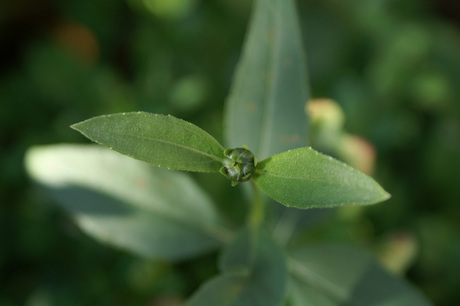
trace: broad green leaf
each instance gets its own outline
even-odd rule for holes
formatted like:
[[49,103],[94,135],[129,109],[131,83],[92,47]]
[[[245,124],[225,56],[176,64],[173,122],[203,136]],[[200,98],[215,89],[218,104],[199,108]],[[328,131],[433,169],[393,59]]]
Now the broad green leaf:
[[318,246],[314,247],[305,247],[295,252],[289,260],[289,271],[288,306],[314,306],[318,305],[325,306],[426,306],[431,304],[405,281],[396,277],[383,269],[372,256],[360,250],[336,246]]
[[213,306],[217,305],[228,306],[277,306],[281,304],[285,295],[285,287],[287,279],[287,273],[284,253],[282,249],[273,241],[271,237],[262,232],[256,233],[250,233],[247,231],[243,231],[230,246],[225,249],[220,265],[223,273],[204,284],[192,297],[185,305],[188,306]]
[[391,197],[372,178],[329,156],[321,154],[310,148],[301,148],[282,153],[271,157],[258,164],[256,173],[253,179],[262,190],[275,200],[288,207],[306,208],[319,207],[329,207],[349,205],[368,205],[383,201]]
[[228,239],[228,232],[221,226],[221,222],[210,200],[186,173],[176,172],[163,169],[135,160],[101,147],[92,145],[56,145],[31,148],[26,155],[26,165],[29,175],[42,186],[59,205],[69,212],[84,232],[101,241],[133,252],[143,256],[173,260],[185,258],[218,246],[223,240]]
[[223,152],[224,148],[210,135],[193,124],[171,116],[138,112],[124,113],[100,116],[72,125],[73,128],[95,142],[133,158],[171,169],[204,172],[218,171],[222,165]]
[[307,138],[307,118],[304,110],[304,106],[308,98],[306,67],[299,26],[294,0],[257,0],[255,4],[254,10],[240,61],[237,68],[225,112],[225,129],[228,147],[241,147],[246,144],[259,160],[292,149],[304,146]]

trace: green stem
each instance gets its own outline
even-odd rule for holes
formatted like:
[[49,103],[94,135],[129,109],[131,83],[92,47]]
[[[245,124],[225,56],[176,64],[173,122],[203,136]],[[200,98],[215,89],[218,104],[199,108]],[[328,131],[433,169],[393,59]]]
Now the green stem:
[[250,238],[249,236],[250,243],[249,245],[248,252],[249,262],[252,264],[256,259],[257,255],[258,243],[259,232],[262,224],[264,220],[265,210],[264,202],[261,196],[260,190],[256,184],[251,180],[252,189],[253,189],[254,194],[252,206],[249,212],[248,221],[247,219]]
[[251,182],[252,188],[254,192],[254,196],[252,206],[248,220],[249,226],[251,228],[256,229],[260,228],[260,227],[264,220],[265,210],[264,202],[261,195],[260,190],[256,184],[251,179]]
[[282,215],[279,221],[274,230],[273,234],[275,238],[280,244],[280,245],[285,246],[295,231],[296,227],[300,220],[300,214],[294,210],[288,208]]

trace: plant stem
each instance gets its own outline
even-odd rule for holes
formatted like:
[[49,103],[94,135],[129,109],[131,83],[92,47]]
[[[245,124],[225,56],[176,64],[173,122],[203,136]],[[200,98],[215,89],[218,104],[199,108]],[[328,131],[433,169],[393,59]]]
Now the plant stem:
[[251,182],[252,188],[254,192],[254,196],[253,201],[248,220],[248,224],[250,228],[256,229],[260,228],[260,227],[263,222],[265,213],[265,209],[264,202],[261,196],[260,190],[256,184],[251,180]]
[[248,256],[249,262],[252,264],[256,259],[257,255],[259,231],[262,224],[264,220],[265,210],[264,202],[261,196],[260,190],[256,184],[251,179],[251,184],[253,191],[253,202],[249,214],[247,221],[248,225],[249,237]]
[[273,235],[280,245],[285,246],[288,242],[295,230],[300,220],[300,215],[297,211],[290,209],[284,211],[274,230]]

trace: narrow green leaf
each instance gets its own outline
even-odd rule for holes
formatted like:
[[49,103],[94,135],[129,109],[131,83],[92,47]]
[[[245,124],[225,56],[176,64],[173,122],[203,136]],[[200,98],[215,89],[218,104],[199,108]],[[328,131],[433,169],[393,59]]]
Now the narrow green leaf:
[[315,247],[305,247],[295,252],[289,260],[289,267],[290,275],[289,280],[288,299],[291,306],[317,305],[326,306],[341,306],[345,305],[356,306],[427,306],[431,304],[407,283],[384,270],[371,255],[356,249],[334,246],[317,246]]
[[139,112],[133,113],[124,113],[100,116],[72,125],[72,128],[80,132],[88,138],[102,145],[133,158],[171,169],[204,172],[218,171],[222,165],[223,152],[224,148],[209,134],[191,123],[169,116]]
[[257,0],[255,5],[244,47],[240,61],[238,65],[225,112],[226,139],[229,147],[241,147],[246,144],[256,156],[262,160],[272,155],[305,145],[307,134],[307,118],[304,110],[304,106],[308,98],[308,92],[305,59],[301,41],[301,37],[295,5],[293,0]]
[[[184,306],[213,306],[217,305],[232,306],[277,306],[281,304],[285,295],[285,287],[287,279],[287,273],[284,253],[282,249],[273,241],[271,237],[262,232],[258,233],[254,238],[248,231],[243,231],[229,247],[224,251],[221,262],[221,267],[223,274],[212,279],[203,285]],[[252,245],[255,241],[256,245]]]
[[390,195],[384,190],[372,178],[329,156],[321,154],[310,148],[300,148],[273,156],[263,161],[258,164],[254,180],[260,188],[275,200],[288,207],[306,208],[319,207],[329,207],[349,205],[365,205],[374,204],[388,199]]
[[101,241],[130,251],[143,256],[175,260],[191,256],[215,247],[228,238],[228,233],[225,229],[210,200],[186,173],[171,171],[140,162],[98,146],[90,145],[56,145],[31,148],[26,154],[26,168],[30,176],[44,188],[57,204],[69,212],[83,231]]

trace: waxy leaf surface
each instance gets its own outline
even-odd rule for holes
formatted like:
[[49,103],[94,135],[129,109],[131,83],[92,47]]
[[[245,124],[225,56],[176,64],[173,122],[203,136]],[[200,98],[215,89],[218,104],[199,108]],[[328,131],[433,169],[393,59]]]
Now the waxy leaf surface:
[[31,148],[26,155],[26,167],[29,174],[47,193],[60,206],[69,212],[83,231],[102,242],[148,257],[172,260],[180,259],[201,253],[217,246],[228,237],[228,232],[224,227],[210,200],[186,173],[177,172],[159,168],[130,158],[96,145],[56,145]]
[[370,177],[331,157],[321,154],[310,148],[301,148],[282,153],[271,157],[258,164],[254,180],[262,190],[275,200],[288,207],[306,208],[319,207],[329,207],[349,205],[365,205],[374,204],[388,199],[390,195],[386,192]]
[[204,172],[218,171],[221,166],[224,148],[210,135],[196,126],[183,120],[170,116],[140,112],[122,113],[95,117],[73,125],[73,128],[95,142],[133,158],[171,169]]
[[289,274],[288,305],[293,306],[319,305],[324,306],[427,306],[431,304],[419,293],[407,283],[383,269],[371,255],[360,250],[337,246],[310,246],[295,251],[289,259]]
[[238,64],[225,112],[225,129],[227,145],[232,148],[247,145],[260,161],[272,155],[305,145],[307,136],[307,118],[304,111],[304,106],[308,98],[308,92],[305,59],[301,41],[301,37],[295,5],[293,0],[260,0],[255,2],[255,6],[239,64]]
[[221,261],[220,266],[222,274],[212,279],[203,285],[191,298],[184,306],[213,306],[217,305],[228,306],[277,306],[281,304],[285,296],[285,289],[287,278],[287,271],[284,252],[272,239],[272,238],[263,232],[255,233],[244,231],[237,236],[235,241],[225,249]]

